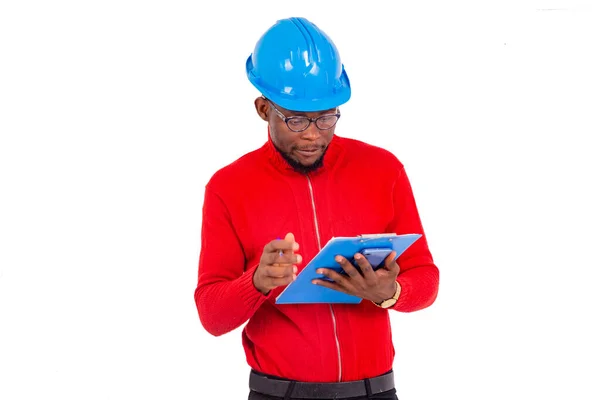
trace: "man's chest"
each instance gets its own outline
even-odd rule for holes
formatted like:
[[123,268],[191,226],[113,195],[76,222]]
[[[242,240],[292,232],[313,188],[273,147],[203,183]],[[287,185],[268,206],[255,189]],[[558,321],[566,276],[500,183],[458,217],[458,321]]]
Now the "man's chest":
[[376,189],[357,186],[349,179],[324,176],[311,177],[303,176],[292,180],[274,183],[272,190],[267,190],[268,185],[260,191],[248,196],[239,208],[239,212],[234,215],[234,224],[250,265],[258,261],[264,247],[271,240],[284,237],[288,232],[292,232],[300,246],[300,253],[306,261],[313,257],[332,236],[352,236],[363,234],[384,232],[394,213],[391,195],[381,184]]

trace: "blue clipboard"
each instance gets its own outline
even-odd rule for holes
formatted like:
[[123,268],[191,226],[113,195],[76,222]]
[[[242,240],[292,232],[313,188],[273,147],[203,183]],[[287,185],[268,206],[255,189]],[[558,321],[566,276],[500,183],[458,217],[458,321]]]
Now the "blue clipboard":
[[316,272],[319,267],[329,268],[341,272],[342,268],[335,260],[336,255],[341,255],[352,261],[354,254],[368,248],[389,248],[396,251],[396,259],[409,247],[423,235],[419,234],[408,234],[398,235],[393,234],[375,234],[361,235],[354,237],[333,237],[297,276],[295,280],[284,289],[276,299],[276,304],[342,303],[351,304],[357,304],[361,302],[362,298],[354,296],[321,286],[313,284],[312,280],[316,278],[324,278],[325,276]]

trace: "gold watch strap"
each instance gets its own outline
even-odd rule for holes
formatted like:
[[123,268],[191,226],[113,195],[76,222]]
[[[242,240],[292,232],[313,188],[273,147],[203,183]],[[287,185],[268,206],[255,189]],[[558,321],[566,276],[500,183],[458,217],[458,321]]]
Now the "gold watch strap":
[[[383,308],[387,308],[391,306],[396,303],[400,295],[401,289],[401,287],[398,281],[396,281],[396,291],[392,298],[381,301],[383,302],[378,303],[372,302],[379,307]],[[390,305],[386,307],[384,307],[384,303],[389,302],[392,301],[394,302]]]

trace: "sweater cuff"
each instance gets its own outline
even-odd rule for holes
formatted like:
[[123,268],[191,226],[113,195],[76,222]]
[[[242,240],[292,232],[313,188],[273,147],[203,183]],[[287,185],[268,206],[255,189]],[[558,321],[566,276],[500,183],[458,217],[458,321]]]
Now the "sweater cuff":
[[406,271],[406,273],[400,275],[397,279],[401,287],[401,292],[398,301],[391,308],[402,312],[411,312],[423,309],[431,305],[435,300],[437,296],[439,279],[436,266],[422,266],[419,271]]
[[400,295],[397,302],[391,307],[398,311],[405,311],[408,300],[411,298],[412,286],[410,281],[400,276],[397,280],[400,285],[401,289]]
[[257,265],[245,271],[239,279],[239,290],[240,296],[246,305],[251,309],[256,310],[262,303],[268,299],[273,292],[274,291],[270,291],[267,295],[262,294],[254,285],[253,280],[253,276],[258,266]]

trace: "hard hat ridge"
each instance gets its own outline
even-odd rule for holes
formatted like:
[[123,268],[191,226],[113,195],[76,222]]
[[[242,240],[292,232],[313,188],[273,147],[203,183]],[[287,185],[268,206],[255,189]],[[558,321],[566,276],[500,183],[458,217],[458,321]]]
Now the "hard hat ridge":
[[248,79],[263,95],[282,107],[291,110],[310,112],[334,108],[348,101],[351,94],[350,83],[336,45],[326,33],[305,18],[295,17],[279,20],[263,34],[256,44],[254,51],[245,62]]

